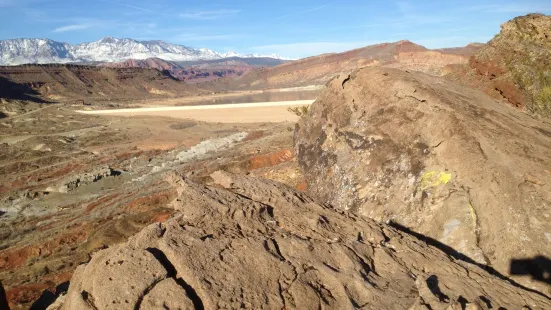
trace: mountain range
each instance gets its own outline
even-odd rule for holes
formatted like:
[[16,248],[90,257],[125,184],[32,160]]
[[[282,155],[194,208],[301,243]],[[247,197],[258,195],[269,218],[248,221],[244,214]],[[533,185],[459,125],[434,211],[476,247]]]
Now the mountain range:
[[196,83],[215,80],[219,78],[226,77],[233,78],[246,74],[256,69],[260,69],[275,66],[287,62],[286,60],[262,57],[247,58],[239,57],[230,57],[221,59],[192,61],[168,61],[158,58],[152,58],[136,60],[137,59],[130,59],[120,62],[103,62],[96,65],[100,67],[121,68],[153,68],[162,71],[166,71],[175,78],[191,83]]
[[45,39],[37,39],[23,38],[4,40],[0,41],[0,65],[16,65],[32,63],[80,63],[103,62],[117,62],[132,59],[158,58],[170,61],[191,61],[225,59],[230,57],[251,58],[264,58],[285,59],[278,55],[263,55],[251,54],[243,55],[233,52],[220,53],[204,48],[197,49],[181,45],[173,44],[158,40],[150,41],[142,41],[126,38],[105,37],[97,41],[78,44],[72,44]]
[[424,72],[432,75],[441,76],[447,73],[450,65],[463,65],[467,64],[471,55],[482,48],[483,44],[475,43],[462,47],[439,49],[429,49],[423,46],[407,40],[403,40],[395,42],[383,43],[364,47],[340,53],[332,53],[319,55],[288,62],[275,66],[267,66],[261,70],[255,70],[232,79],[227,79],[211,86],[220,91],[228,87],[235,89],[254,88],[258,89],[269,88],[282,88],[313,85],[323,85],[333,77],[342,74],[346,74],[358,68],[369,66],[382,66]]

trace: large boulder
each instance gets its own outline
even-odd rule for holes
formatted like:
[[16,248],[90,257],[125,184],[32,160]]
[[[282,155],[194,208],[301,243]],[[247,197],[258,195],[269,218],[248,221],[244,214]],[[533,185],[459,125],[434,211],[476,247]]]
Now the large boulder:
[[[349,210],[382,222],[392,221],[443,243],[481,263],[510,274],[512,259],[526,259],[541,255],[551,257],[551,128],[549,124],[538,121],[510,106],[504,105],[482,93],[441,78],[418,73],[382,68],[364,68],[345,76],[341,76],[330,81],[324,94],[312,105],[308,114],[298,123],[295,133],[295,149],[299,163],[309,182],[309,190],[313,196],[343,210]],[[519,281],[550,293],[548,285],[530,281],[529,277],[518,276]]]
[[164,223],[151,225],[125,243],[97,252],[88,264],[77,268],[66,296],[55,303],[50,309],[354,309],[484,309],[504,307],[515,309],[550,309],[551,300],[471,264],[456,260],[440,250],[391,227],[315,201],[306,195],[276,182],[215,172],[212,176],[218,187],[204,187],[183,180],[177,181],[179,197],[175,204],[180,214]]

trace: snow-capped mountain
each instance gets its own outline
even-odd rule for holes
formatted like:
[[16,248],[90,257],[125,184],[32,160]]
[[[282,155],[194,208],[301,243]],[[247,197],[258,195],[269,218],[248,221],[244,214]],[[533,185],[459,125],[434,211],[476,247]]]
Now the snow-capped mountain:
[[0,41],[0,64],[13,65],[27,63],[60,63],[73,61],[73,57],[70,53],[70,44],[62,43],[46,39],[14,39],[12,40],[8,40]]
[[241,54],[231,51],[227,52],[218,54],[223,58],[237,57],[242,58],[271,58],[283,60],[291,60],[293,59],[285,57],[275,54],[270,54],[266,55],[258,54]]
[[220,53],[205,48],[197,49],[161,41],[140,41],[126,38],[122,39],[106,37],[98,41],[78,44],[74,45],[47,39],[20,39],[0,40],[0,65],[14,65],[30,63],[58,63],[81,62],[117,62],[132,59],[158,58],[170,61],[190,61],[219,59],[232,57],[253,58],[266,57],[280,59],[286,59],[277,55],[266,56],[253,54],[247,55],[242,55],[234,52]]

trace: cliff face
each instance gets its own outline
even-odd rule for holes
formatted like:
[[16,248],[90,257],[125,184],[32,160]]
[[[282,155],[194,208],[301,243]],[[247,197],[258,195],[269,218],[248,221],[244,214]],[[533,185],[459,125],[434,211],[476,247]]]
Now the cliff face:
[[[101,101],[169,97],[188,94],[192,91],[190,87],[168,75],[154,69],[132,68],[102,68],[91,66],[63,65],[24,65],[0,67],[0,79],[8,80],[12,84],[16,83],[32,92],[46,101],[61,102],[68,102],[76,100]],[[4,97],[4,92],[8,92],[13,88],[8,87],[0,89],[0,96]]]
[[[551,147],[551,127],[511,107],[504,105],[482,93],[446,80],[420,73],[373,67],[363,69],[335,79],[328,83],[326,92],[312,105],[307,116],[301,119],[295,133],[295,151],[313,196],[344,210],[350,210],[380,221],[394,221],[446,244],[480,263],[489,265],[503,273],[509,273],[512,259],[527,258],[539,255],[550,256],[551,226],[547,218],[551,216],[551,160],[547,153]],[[519,277],[523,283],[547,290],[547,286]]]
[[516,107],[525,108],[532,113],[543,116],[551,116],[551,16],[536,14],[530,14],[525,16],[515,18],[501,26],[501,32],[470,58],[469,64],[470,70],[459,69],[458,73],[454,74],[471,85],[481,89],[497,98],[503,98]]

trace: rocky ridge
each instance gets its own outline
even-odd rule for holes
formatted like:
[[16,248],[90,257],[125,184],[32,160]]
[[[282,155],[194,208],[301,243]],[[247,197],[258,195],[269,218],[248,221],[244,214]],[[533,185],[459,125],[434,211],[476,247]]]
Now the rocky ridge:
[[470,58],[468,66],[452,67],[448,75],[453,78],[466,83],[470,86],[481,89],[495,98],[503,99],[514,106],[525,109],[535,115],[547,117],[551,115],[551,60],[551,16],[540,14],[531,14],[515,18],[503,24],[500,33],[490,41]]
[[178,184],[178,199],[172,204],[178,213],[165,223],[151,225],[125,243],[97,252],[88,264],[78,267],[72,279],[68,293],[53,305],[49,309],[283,309],[355,309],[362,308],[393,309],[488,309],[502,307],[540,309],[551,307],[551,300],[490,275],[480,268],[452,259],[444,253],[388,226],[317,202],[304,194],[272,181],[218,172],[212,175],[215,187],[204,187],[174,176],[168,177]]
[[266,88],[289,87],[311,85],[322,85],[336,75],[347,73],[366,66],[383,66],[424,72],[436,75],[442,75],[447,65],[454,64],[467,64],[469,57],[480,46],[472,46],[450,50],[430,50],[422,46],[409,41],[404,40],[396,42],[373,45],[341,53],[324,54],[297,60],[261,70],[255,70],[239,78],[218,80],[212,87],[225,89],[230,88],[236,89],[245,88]]

